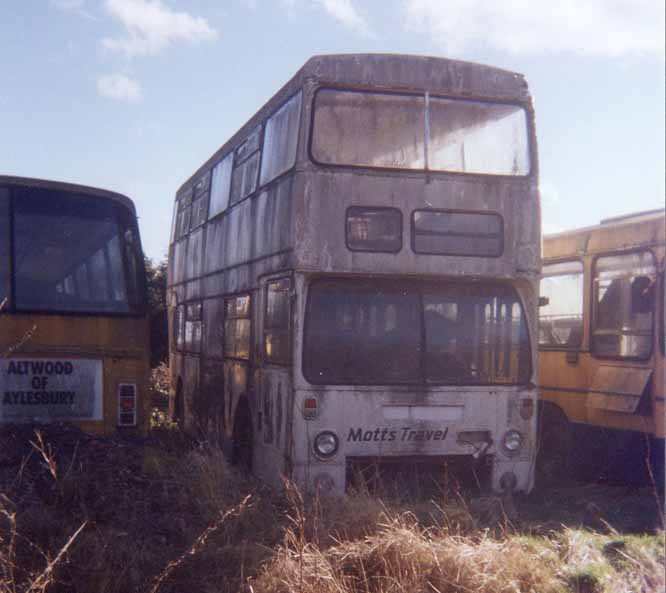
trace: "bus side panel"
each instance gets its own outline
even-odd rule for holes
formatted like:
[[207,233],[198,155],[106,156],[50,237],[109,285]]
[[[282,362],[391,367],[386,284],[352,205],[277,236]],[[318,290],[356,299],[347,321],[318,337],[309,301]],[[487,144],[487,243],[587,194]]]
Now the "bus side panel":
[[255,416],[255,424],[256,428],[253,467],[254,473],[263,480],[276,487],[281,485],[282,477],[288,475],[288,467],[286,462],[290,440],[287,430],[288,423],[287,419],[292,390],[291,374],[288,368],[272,365],[265,365],[255,371],[256,380],[255,385],[255,393],[257,397],[257,410]]
[[588,479],[614,479],[633,483],[653,480],[647,467],[650,460],[650,471],[663,476],[664,456],[664,396],[665,386],[663,349],[659,334],[663,329],[663,294],[661,290],[663,275],[658,272],[653,313],[653,344],[651,358],[644,360],[602,357],[592,353],[590,332],[592,327],[594,258],[618,253],[617,245],[627,242],[635,245],[627,253],[651,249],[657,270],[663,269],[663,246],[654,246],[650,241],[658,241],[656,228],[647,233],[649,246],[639,246],[647,231],[634,225],[625,225],[620,233],[614,228],[591,229],[578,235],[555,237],[545,243],[545,256],[560,259],[578,259],[570,254],[573,247],[584,250],[584,245],[593,246],[598,250],[584,256],[583,342],[578,350],[541,350],[539,375],[542,392],[542,411],[563,412],[569,423],[569,430],[562,433],[561,447],[571,447],[570,468],[577,477]]
[[183,365],[182,369],[183,385],[183,389],[182,393],[185,415],[185,425],[188,430],[195,431],[200,428],[195,412],[195,404],[199,387],[199,357],[185,354],[182,358]]
[[[125,318],[36,315],[15,315],[0,318],[0,353],[11,353],[12,358],[42,360],[71,360],[80,359],[100,361],[103,370],[102,385],[102,419],[97,421],[71,418],[54,418],[54,421],[70,421],[86,432],[111,435],[118,430],[119,412],[118,388],[121,383],[136,385],[136,427],[127,426],[127,430],[146,431],[149,423],[150,405],[148,382],[149,377],[148,344],[148,321],[144,318]],[[0,388],[4,385],[0,379]]]
[[196,410],[196,414],[204,431],[215,443],[222,445],[231,436],[226,433],[227,427],[225,415],[225,383],[224,366],[221,361],[212,359],[203,359],[201,369],[201,387]]

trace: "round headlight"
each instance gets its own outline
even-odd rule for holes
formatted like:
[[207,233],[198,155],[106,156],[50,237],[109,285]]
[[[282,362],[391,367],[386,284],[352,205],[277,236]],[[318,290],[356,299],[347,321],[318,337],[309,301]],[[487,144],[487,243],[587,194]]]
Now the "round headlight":
[[503,440],[503,445],[506,451],[511,454],[515,454],[518,453],[522,446],[523,442],[523,437],[521,433],[516,430],[510,430],[505,433]]
[[319,457],[326,458],[330,458],[337,452],[339,444],[337,436],[332,431],[323,431],[316,436],[314,442],[314,448],[315,452]]

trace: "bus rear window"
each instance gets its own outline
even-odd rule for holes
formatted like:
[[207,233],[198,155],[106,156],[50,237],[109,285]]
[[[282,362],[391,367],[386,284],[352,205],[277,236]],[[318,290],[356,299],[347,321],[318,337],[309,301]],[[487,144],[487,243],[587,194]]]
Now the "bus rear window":
[[114,201],[91,196],[74,195],[50,190],[27,188],[14,191],[14,249],[15,309],[26,311],[37,311],[134,314],[144,312],[144,282],[140,275],[143,269],[136,228],[131,212]]
[[530,171],[527,113],[521,106],[510,104],[432,97],[391,93],[375,93],[322,89],[316,93],[311,153],[314,160],[323,164],[463,173],[514,176],[526,176]]
[[531,372],[529,342],[522,307],[513,289],[509,286],[489,284],[452,284],[442,285],[409,283],[322,281],[311,285],[308,299],[303,356],[305,377],[313,384],[451,384],[462,385],[527,383]]

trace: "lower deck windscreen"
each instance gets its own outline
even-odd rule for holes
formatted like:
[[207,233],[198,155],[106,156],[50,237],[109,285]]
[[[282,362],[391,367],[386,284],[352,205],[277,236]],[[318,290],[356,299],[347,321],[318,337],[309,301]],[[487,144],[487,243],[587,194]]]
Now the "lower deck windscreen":
[[313,384],[442,384],[469,385],[526,383],[530,376],[530,347],[523,309],[516,293],[510,285],[485,283],[434,284],[407,282],[369,282],[329,280],[314,283],[309,290],[303,355],[305,376]]

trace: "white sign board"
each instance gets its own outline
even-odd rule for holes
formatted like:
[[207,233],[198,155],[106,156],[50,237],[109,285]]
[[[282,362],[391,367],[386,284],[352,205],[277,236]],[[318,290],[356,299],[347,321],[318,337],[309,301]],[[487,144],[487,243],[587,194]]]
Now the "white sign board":
[[103,411],[103,368],[101,360],[76,359],[0,359],[0,422],[91,420],[101,420]]

